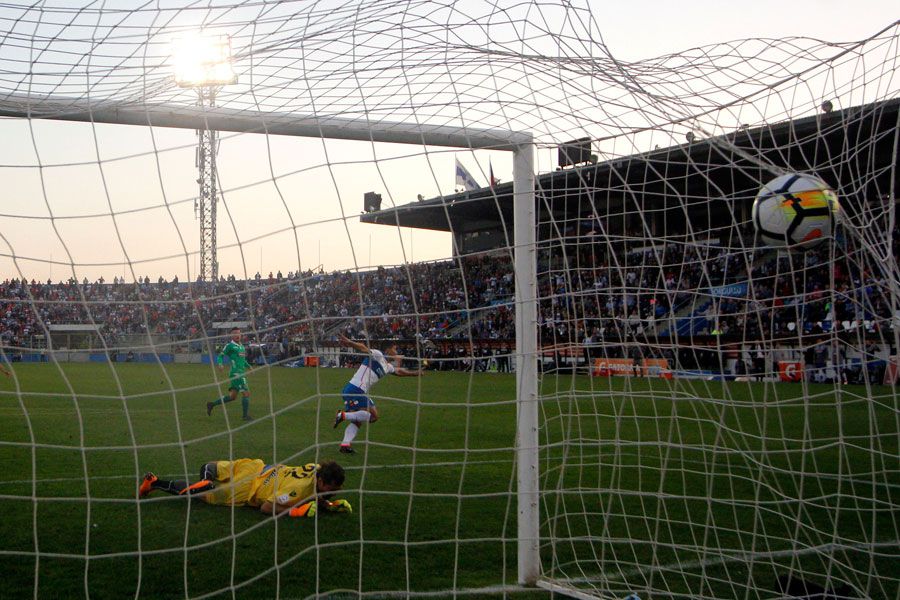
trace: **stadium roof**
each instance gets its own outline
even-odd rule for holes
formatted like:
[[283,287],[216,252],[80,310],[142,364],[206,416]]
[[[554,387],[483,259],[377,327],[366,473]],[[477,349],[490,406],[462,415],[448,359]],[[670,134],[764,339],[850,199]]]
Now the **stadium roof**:
[[[635,212],[634,208],[654,208],[653,215],[684,221],[692,211],[702,211],[707,219],[716,211],[734,211],[736,201],[750,205],[762,182],[776,176],[761,165],[770,164],[786,171],[814,172],[839,190],[845,211],[864,198],[887,194],[897,171],[895,148],[900,98],[879,102],[755,128],[746,128],[727,134],[597,163],[554,171],[536,177],[539,224],[575,218],[581,215]],[[505,229],[511,232],[513,183],[509,181],[498,186],[438,197],[361,215],[361,222],[462,233]]]

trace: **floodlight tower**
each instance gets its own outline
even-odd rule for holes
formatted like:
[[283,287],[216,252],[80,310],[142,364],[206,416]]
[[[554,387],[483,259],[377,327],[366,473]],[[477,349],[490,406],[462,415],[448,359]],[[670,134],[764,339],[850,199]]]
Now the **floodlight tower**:
[[[216,94],[224,85],[236,83],[237,77],[232,67],[230,38],[226,36],[205,36],[201,34],[182,38],[177,41],[173,54],[175,70],[175,80],[178,86],[196,89],[200,109],[215,108]],[[218,131],[208,128],[197,129],[198,141],[195,158],[195,165],[198,169],[199,194],[195,209],[199,214],[200,226],[200,257],[199,280],[218,280],[217,241],[216,235],[218,188],[216,157],[218,149]]]

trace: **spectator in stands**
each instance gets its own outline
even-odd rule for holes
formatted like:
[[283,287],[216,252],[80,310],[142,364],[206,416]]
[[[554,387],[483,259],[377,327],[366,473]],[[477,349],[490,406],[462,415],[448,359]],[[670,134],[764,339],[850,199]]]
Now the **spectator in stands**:
[[497,354],[498,371],[502,373],[510,373],[510,347],[504,344],[500,349],[498,356]]

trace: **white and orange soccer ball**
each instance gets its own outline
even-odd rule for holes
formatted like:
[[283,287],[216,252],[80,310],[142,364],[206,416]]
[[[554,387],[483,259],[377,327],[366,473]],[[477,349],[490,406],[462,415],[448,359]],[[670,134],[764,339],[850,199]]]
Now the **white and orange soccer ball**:
[[816,246],[825,240],[833,238],[840,211],[837,195],[833,189],[819,178],[807,174],[789,173],[778,177],[764,185],[756,196],[752,209],[752,218],[758,233],[769,246],[806,249]]

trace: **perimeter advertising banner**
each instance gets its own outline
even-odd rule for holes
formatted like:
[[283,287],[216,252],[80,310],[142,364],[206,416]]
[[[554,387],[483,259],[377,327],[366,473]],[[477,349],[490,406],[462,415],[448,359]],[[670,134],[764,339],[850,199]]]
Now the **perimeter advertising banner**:
[[725,297],[742,298],[747,296],[749,288],[747,281],[728,285],[714,287],[710,287],[708,291],[709,295],[715,297]]
[[802,381],[803,377],[804,365],[803,361],[778,361],[778,367],[779,377],[781,381],[794,382]]
[[658,377],[668,379],[672,379],[672,373],[666,359],[643,359],[642,364],[642,374],[646,377]]
[[635,374],[634,363],[634,359],[600,358],[594,360],[592,372],[592,376],[609,376],[613,375],[632,376]]
[[592,372],[590,373],[594,376],[610,376],[614,375],[625,376],[632,376],[641,375],[645,377],[651,377],[672,378],[672,373],[669,368],[668,361],[664,359],[643,359],[640,366],[636,367],[634,359],[602,358],[598,358],[594,360]]

